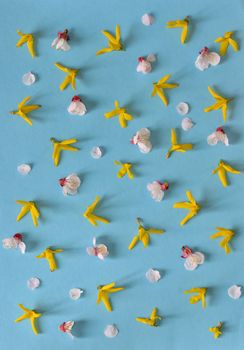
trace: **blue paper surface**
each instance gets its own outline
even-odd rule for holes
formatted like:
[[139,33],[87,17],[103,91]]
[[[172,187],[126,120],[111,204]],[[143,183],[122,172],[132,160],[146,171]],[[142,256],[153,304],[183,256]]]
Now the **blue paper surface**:
[[[157,0],[33,1],[1,0],[1,35],[0,76],[1,92],[0,115],[0,157],[1,165],[0,188],[0,239],[22,232],[27,245],[27,252],[24,257],[17,251],[0,249],[0,277],[0,346],[2,350],[43,349],[129,349],[137,350],[158,349],[178,350],[188,348],[205,349],[242,350],[244,341],[243,297],[236,301],[229,298],[226,290],[233,284],[244,285],[243,256],[244,239],[243,232],[243,175],[230,175],[230,187],[222,188],[217,175],[211,175],[219,160],[223,159],[243,171],[243,80],[243,49],[236,53],[230,48],[220,65],[201,72],[195,68],[194,63],[200,49],[205,46],[216,52],[219,46],[213,41],[226,31],[235,30],[239,42],[243,36],[244,1],[238,0],[198,1],[188,0]],[[231,102],[225,129],[232,145],[207,146],[206,137],[223,123],[221,112],[204,113],[203,108],[215,102],[207,90],[208,84],[224,95],[236,98]],[[127,248],[133,236],[137,232],[136,217],[141,217],[147,226],[165,229],[165,235],[152,237],[151,245],[145,250],[140,243],[130,252]],[[185,191],[189,189],[202,206],[201,212],[183,228],[178,224],[187,212],[172,208],[174,202],[186,200]],[[96,51],[106,46],[106,40],[100,31],[105,28],[113,33],[117,22],[121,27],[121,35],[126,51],[111,53],[96,57]],[[51,156],[52,152],[51,137],[62,139],[77,137],[80,151],[76,153],[63,152],[59,167],[55,168]],[[108,313],[102,304],[96,305],[97,285],[113,282],[125,286],[125,290],[112,296],[113,312]],[[151,98],[152,83],[167,74],[172,74],[171,81],[179,83],[179,88],[169,91],[169,107],[165,107],[158,97]],[[186,271],[180,257],[182,244],[205,253],[206,262],[193,272]],[[41,104],[42,108],[32,113],[32,128],[18,117],[7,114],[24,98],[29,95],[33,103]],[[39,228],[34,228],[29,214],[17,223],[16,218],[20,208],[14,201],[18,199],[37,201],[41,214]],[[97,194],[102,198],[98,213],[112,221],[109,225],[100,224],[94,228],[81,215]],[[135,116],[126,129],[121,129],[116,118],[107,121],[103,114],[112,109],[115,98]],[[44,316],[39,320],[40,336],[35,336],[28,321],[15,324],[14,319],[21,315],[18,303],[42,312]],[[146,155],[140,153],[137,147],[130,144],[129,139],[142,127],[148,127],[152,132],[153,151]],[[234,251],[227,256],[216,241],[209,238],[217,226],[234,229],[236,234],[231,244]],[[70,88],[59,92],[59,86],[65,75],[54,66],[55,62],[80,69],[76,93]],[[57,180],[73,172],[80,174],[82,181],[78,196],[64,197]],[[170,130],[176,128],[181,141],[194,143],[194,150],[185,154],[176,153],[166,161],[165,155],[170,144]],[[184,18],[187,14],[193,18],[188,43],[180,45],[180,29],[165,29],[166,21]],[[57,257],[59,269],[51,274],[45,260],[39,260],[34,257],[50,245],[65,249]],[[146,188],[147,183],[156,180],[167,180],[171,186],[161,203],[153,202]],[[35,34],[37,57],[32,59],[25,46],[16,49],[17,29]],[[183,291],[194,287],[208,287],[207,306],[203,311],[200,304],[190,305]],[[189,102],[191,108],[189,116],[197,124],[188,133],[180,129],[181,119],[174,108],[181,101]],[[66,28],[70,29],[71,49],[68,53],[53,50],[50,45],[57,32]],[[92,244],[93,237],[109,246],[110,256],[103,262],[86,254],[86,247]],[[154,52],[158,57],[151,74],[143,75],[136,72],[137,58]],[[66,110],[74,94],[80,95],[87,106],[88,112],[84,117],[70,116]],[[132,182],[126,178],[119,180],[114,160],[132,162],[137,176]],[[154,328],[135,322],[137,316],[147,317],[156,305],[163,318],[160,327]],[[77,338],[72,341],[58,330],[60,323],[74,319]],[[157,284],[149,284],[144,275],[150,267],[161,270],[162,278]],[[215,341],[207,329],[220,321],[224,322],[224,335]],[[21,76],[30,70],[39,77],[32,87],[22,85]],[[119,335],[114,339],[108,339],[102,334],[107,324],[117,324]],[[72,301],[67,294],[72,287],[82,287],[86,293],[77,301]],[[41,278],[41,287],[33,292],[27,289],[26,281],[33,276]],[[34,169],[24,178],[15,170],[20,163],[30,163]],[[102,146],[105,155],[97,161],[91,158],[90,151],[93,146]],[[155,16],[155,23],[149,27],[142,25],[141,16],[148,12]]]

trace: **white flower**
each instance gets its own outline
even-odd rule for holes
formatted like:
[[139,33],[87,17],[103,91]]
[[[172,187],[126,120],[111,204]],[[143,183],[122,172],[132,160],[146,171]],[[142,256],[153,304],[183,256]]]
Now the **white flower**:
[[147,26],[152,25],[153,21],[154,21],[154,17],[152,15],[145,13],[147,14],[144,14],[141,18],[142,25],[143,24]]
[[193,121],[189,118],[187,117],[183,119],[181,123],[182,129],[185,131],[187,131],[191,129],[194,125]]
[[147,278],[149,282],[153,283],[158,282],[161,278],[160,272],[158,270],[150,269],[146,272],[146,278]]
[[229,146],[229,143],[228,138],[225,132],[222,127],[220,127],[216,129],[216,131],[209,135],[207,139],[207,143],[212,146],[217,144],[218,142],[222,142],[224,145]]
[[204,263],[205,258],[203,254],[199,252],[197,252],[190,254],[185,260],[184,265],[186,269],[187,270],[191,271],[194,270],[200,265]]
[[235,285],[231,286],[228,290],[228,295],[233,299],[239,299],[242,293],[241,288],[240,286]]
[[153,54],[151,54],[146,57],[148,58],[140,57],[138,58],[138,62],[137,69],[136,67],[137,72],[142,72],[140,73],[146,74],[150,73],[152,69],[152,67],[151,63],[155,61],[156,61],[156,56]]
[[73,195],[77,194],[77,191],[80,186],[81,182],[80,178],[75,174],[72,174],[68,176],[59,180],[60,186],[62,187],[64,196],[65,195]]
[[151,133],[149,129],[145,128],[141,128],[132,138],[130,143],[138,145],[139,149],[141,152],[142,153],[148,153],[151,151],[152,147],[152,145],[150,141],[150,137]]
[[92,158],[96,159],[100,159],[102,156],[102,149],[100,147],[96,146],[92,148],[90,154]]
[[177,112],[181,115],[184,115],[188,114],[189,110],[189,105],[185,102],[180,102],[176,107]]
[[87,247],[87,249],[86,250],[88,255],[92,256],[96,256],[100,259],[102,260],[109,255],[109,252],[107,246],[103,244],[96,245],[96,239],[94,236],[93,241],[93,247]]
[[220,60],[220,56],[218,54],[214,52],[210,52],[208,48],[206,47],[204,47],[200,52],[195,63],[196,68],[197,68],[202,71],[208,68],[210,64],[211,65],[214,66],[219,64]]
[[72,300],[78,300],[80,297],[82,293],[83,295],[84,291],[82,289],[78,288],[72,288],[71,290],[70,288],[69,295]]
[[114,325],[110,325],[106,326],[106,327],[104,331],[104,335],[109,338],[112,338],[117,336],[119,331],[118,330],[116,326]]
[[22,81],[24,85],[29,86],[33,84],[34,84],[34,83],[36,79],[35,75],[31,72],[29,72],[25,73],[22,77]]
[[69,39],[68,31],[67,28],[64,32],[60,32],[58,33],[58,37],[54,39],[51,46],[57,50],[69,51],[70,49],[70,47],[68,43]]
[[37,277],[33,277],[31,278],[27,281],[27,285],[29,289],[33,290],[39,287],[40,285],[40,279],[36,278]]
[[167,182],[163,183],[162,183],[158,181],[153,181],[153,182],[148,184],[147,187],[148,191],[151,193],[151,197],[157,202],[163,201],[162,200],[164,196],[164,192],[168,190],[169,186]]
[[81,100],[79,96],[74,96],[72,99],[72,101],[67,110],[68,110],[69,114],[73,115],[77,115],[82,116],[85,114],[86,114],[87,110],[85,105]]
[[74,337],[72,334],[72,329],[74,325],[75,322],[73,321],[66,321],[68,322],[64,322],[59,326],[59,330],[63,332],[68,334],[71,338],[75,338]]
[[19,248],[20,252],[23,254],[25,253],[26,247],[25,243],[22,240],[22,234],[18,233],[13,236],[12,237],[3,239],[2,244],[3,244],[3,248],[8,249],[14,249]]
[[17,171],[22,175],[25,175],[29,174],[30,170],[31,172],[31,166],[27,164],[22,164],[17,167]]

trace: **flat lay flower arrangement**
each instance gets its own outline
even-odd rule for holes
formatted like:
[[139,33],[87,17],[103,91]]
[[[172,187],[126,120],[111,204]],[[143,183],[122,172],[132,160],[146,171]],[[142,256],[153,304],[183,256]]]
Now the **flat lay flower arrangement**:
[[[21,15],[16,23],[8,17],[4,53],[1,59],[3,96],[1,155],[2,162],[1,231],[2,242],[1,261],[1,300],[4,305],[0,314],[3,325],[0,343],[3,349],[24,349],[27,341],[33,349],[58,347],[62,350],[72,341],[73,349],[115,348],[147,349],[151,346],[172,349],[185,348],[190,342],[200,349],[214,349],[217,341],[224,350],[234,345],[237,350],[243,345],[242,325],[242,288],[244,284],[241,261],[242,247],[242,206],[243,174],[241,105],[240,90],[243,84],[240,12],[244,13],[244,5],[238,0],[233,13],[226,13],[232,6],[225,0],[216,3],[185,0],[186,9],[178,0],[168,2],[168,8],[158,1],[129,3],[107,0],[91,4],[75,1],[73,5],[60,2],[37,4],[27,0],[21,4],[14,2]],[[35,22],[36,15],[31,10],[32,4],[43,20]],[[212,16],[217,10],[220,18]],[[77,16],[81,10],[83,21]],[[26,10],[31,18],[24,16]]]

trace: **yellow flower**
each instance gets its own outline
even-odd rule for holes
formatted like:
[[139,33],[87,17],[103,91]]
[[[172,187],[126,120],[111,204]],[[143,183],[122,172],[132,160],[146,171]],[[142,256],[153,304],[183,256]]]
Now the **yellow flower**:
[[162,234],[165,232],[162,230],[151,228],[147,229],[146,230],[142,224],[142,220],[138,218],[137,219],[138,227],[138,231],[137,235],[133,238],[128,248],[131,251],[140,240],[145,248],[149,245],[150,241],[150,234]]
[[186,194],[189,200],[188,202],[176,202],[173,206],[173,208],[181,208],[189,210],[189,212],[186,216],[181,222],[180,225],[182,226],[186,224],[190,219],[197,215],[197,214],[201,208],[192,195],[190,191],[187,191]]
[[34,110],[41,108],[41,105],[26,105],[26,104],[30,99],[31,97],[29,96],[24,99],[18,104],[18,110],[14,111],[11,111],[10,114],[15,115],[17,115],[24,119],[29,125],[32,125],[32,122],[27,116],[28,113]]
[[223,325],[222,321],[221,323],[220,321],[217,326],[213,327],[210,327],[209,330],[211,333],[214,333],[214,338],[216,339],[221,335],[222,335],[221,329]]
[[192,149],[193,147],[193,145],[191,144],[178,144],[177,140],[177,136],[174,128],[172,128],[171,131],[171,143],[172,145],[168,151],[166,155],[166,159],[168,159],[172,153],[176,151],[177,152],[185,152]]
[[134,178],[134,174],[132,173],[131,169],[133,165],[130,163],[122,163],[118,161],[114,161],[114,164],[119,166],[122,168],[118,171],[117,176],[118,178],[122,178],[123,177],[127,174],[129,179],[133,179]]
[[92,204],[88,206],[84,214],[83,215],[92,225],[96,226],[98,225],[97,221],[100,221],[106,224],[110,223],[109,222],[108,220],[102,217],[98,216],[94,214],[93,213],[96,208],[97,205],[100,200],[100,198],[101,197],[97,196]]
[[229,254],[231,250],[229,244],[229,243],[232,239],[235,234],[235,232],[231,230],[225,228],[217,227],[218,232],[217,232],[209,237],[212,239],[214,239],[218,238],[223,237],[223,238],[219,245],[220,245],[220,247],[224,249],[226,254]]
[[64,90],[67,86],[71,84],[73,90],[76,90],[76,83],[75,79],[79,70],[80,69],[72,69],[64,66],[58,63],[55,63],[55,66],[62,71],[66,73],[66,76],[64,80],[60,85],[60,90]]
[[18,304],[18,305],[24,313],[24,314],[15,320],[16,323],[26,319],[30,319],[31,324],[33,332],[37,335],[38,335],[38,331],[36,327],[35,322],[36,319],[41,317],[42,315],[41,313],[37,313],[35,310],[31,310],[25,307],[21,304]]
[[225,123],[227,119],[227,115],[228,103],[234,99],[230,98],[227,98],[223,97],[218,94],[209,86],[208,85],[208,89],[211,95],[215,98],[216,102],[216,103],[204,109],[204,112],[208,112],[221,109],[222,111],[223,119]]
[[222,160],[220,160],[218,166],[212,172],[212,174],[216,174],[217,173],[221,182],[224,188],[228,186],[228,183],[226,175],[227,172],[234,174],[240,174],[240,171],[237,170],[233,168],[228,164],[226,163]]
[[147,318],[137,317],[136,320],[137,321],[141,323],[147,324],[147,325],[155,327],[158,325],[157,322],[158,324],[157,320],[161,320],[163,318],[157,315],[157,308],[155,307],[152,312],[150,316],[150,318]]
[[16,47],[20,47],[24,44],[26,43],[29,52],[33,59],[35,57],[34,42],[34,38],[33,34],[25,34],[23,33],[19,30],[17,30],[18,35],[21,37],[18,42],[17,41]]
[[171,76],[172,75],[168,74],[155,83],[153,83],[153,90],[151,96],[155,96],[157,94],[166,106],[168,105],[168,101],[164,93],[164,89],[171,89],[175,88],[179,86],[179,84],[166,83]]
[[100,55],[108,52],[115,51],[119,51],[123,50],[122,43],[121,45],[120,38],[120,26],[118,25],[116,25],[116,31],[115,36],[111,35],[110,33],[106,31],[102,31],[102,33],[108,40],[108,45],[109,47],[104,48],[98,51],[97,51],[96,55]]
[[105,285],[101,285],[97,287],[98,291],[97,304],[98,304],[102,301],[104,304],[107,310],[107,311],[111,312],[112,310],[112,306],[111,306],[109,298],[109,294],[118,292],[119,291],[124,290],[124,288],[122,287],[118,287],[114,288],[115,286],[115,282]]
[[34,226],[38,226],[38,219],[40,215],[35,202],[34,201],[30,201],[16,200],[16,203],[22,205],[22,207],[16,219],[16,221],[20,221],[28,212],[30,212]]
[[64,251],[61,249],[56,249],[54,250],[49,247],[42,252],[42,253],[35,257],[39,259],[41,258],[45,258],[47,261],[49,265],[50,271],[52,272],[56,270],[57,268],[57,266],[55,258],[55,254],[62,252]]
[[193,293],[197,295],[191,296],[189,300],[190,304],[194,304],[199,302],[200,300],[202,303],[202,308],[205,308],[206,306],[205,296],[207,291],[207,288],[192,288],[192,289],[184,291],[184,294],[189,294]]
[[238,51],[239,49],[238,44],[233,38],[232,40],[232,35],[235,33],[232,31],[228,32],[225,32],[223,37],[218,37],[215,41],[215,43],[220,43],[220,54],[221,56],[225,56],[229,45],[230,45],[233,47],[234,51]]
[[179,20],[171,21],[167,22],[166,28],[182,28],[181,39],[181,43],[183,44],[185,43],[188,31],[189,22],[189,18],[188,16],[183,19],[185,20]]
[[127,121],[129,121],[133,119],[133,116],[127,113],[125,108],[121,107],[119,107],[119,103],[117,100],[114,102],[115,108],[115,109],[109,112],[107,112],[104,114],[105,118],[109,119],[113,117],[118,116],[119,122],[121,127],[123,128],[127,127]]
[[78,148],[69,145],[77,142],[77,139],[69,139],[61,141],[57,141],[56,139],[52,138],[50,140],[53,144],[54,149],[53,152],[52,157],[55,166],[58,166],[60,158],[61,151],[65,151],[63,150],[75,152],[79,150]]

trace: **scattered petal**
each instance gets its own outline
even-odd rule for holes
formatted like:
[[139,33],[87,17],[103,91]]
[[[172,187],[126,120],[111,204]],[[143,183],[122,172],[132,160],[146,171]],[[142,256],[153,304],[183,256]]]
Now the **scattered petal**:
[[72,329],[75,323],[74,321],[65,321],[67,322],[63,322],[59,327],[59,330],[64,333],[66,333],[73,339],[74,337],[72,333]]
[[102,157],[102,149],[100,147],[96,146],[94,147],[93,147],[90,153],[91,157],[95,159],[98,159]]
[[207,139],[207,143],[212,146],[217,144],[218,142],[222,142],[224,145],[229,146],[229,143],[228,138],[225,132],[222,127],[220,127],[216,129],[216,131],[209,135]]
[[140,72],[144,74],[147,74],[151,72],[152,68],[151,62],[147,59],[143,57],[139,57],[138,60],[138,64],[136,69],[138,73],[139,72]]
[[154,54],[149,54],[147,57],[147,61],[151,62],[155,62],[156,60],[156,55]]
[[228,295],[233,299],[239,299],[242,293],[241,288],[240,286],[235,285],[231,286],[228,290]]
[[189,110],[189,105],[185,102],[180,102],[176,107],[177,112],[181,115],[184,115],[188,114]]
[[152,15],[145,13],[147,14],[144,14],[141,18],[142,25],[143,24],[147,26],[152,25],[154,21],[154,17]]
[[135,134],[131,140],[131,143],[137,145],[138,145],[139,149],[141,152],[142,153],[148,153],[151,151],[152,147],[152,145],[150,141],[150,137],[151,133],[149,129],[145,128],[142,128]]
[[181,123],[182,129],[185,131],[187,131],[191,129],[194,125],[193,121],[189,118],[187,117],[183,119]]
[[117,336],[119,332],[116,326],[114,325],[109,325],[105,328],[104,333],[104,335],[109,338],[113,338]]
[[30,173],[31,169],[31,166],[27,164],[22,164],[17,167],[17,171],[22,175],[26,175]]
[[158,282],[161,278],[160,272],[158,270],[150,269],[146,272],[146,278],[147,278],[149,282],[153,283]]
[[220,55],[214,52],[210,52],[208,48],[206,47],[204,47],[199,53],[199,54],[195,62],[195,67],[202,71],[206,69],[211,65],[215,66],[219,64],[220,62]]
[[63,193],[65,195],[73,195],[77,194],[77,191],[80,186],[81,182],[80,178],[75,174],[70,174],[70,175],[64,178],[61,178],[59,181],[60,186],[62,187]]
[[93,247],[87,247],[86,250],[88,255],[91,256],[96,256],[100,259],[102,260],[109,255],[109,252],[107,246],[103,244],[96,244],[96,239],[94,236],[93,241]]
[[162,200],[164,196],[164,192],[168,190],[169,186],[170,185],[166,182],[162,183],[159,181],[153,181],[153,182],[148,184],[147,187],[148,191],[151,193],[151,197],[157,202],[163,201]]
[[77,115],[82,116],[85,114],[86,114],[87,110],[85,104],[82,102],[80,97],[76,95],[72,99],[72,101],[67,110],[68,110],[69,114],[73,115]]
[[72,288],[71,290],[70,288],[69,295],[72,300],[78,300],[80,297],[82,293],[83,295],[84,291],[82,289],[78,288]]
[[68,30],[67,29],[63,32],[58,32],[58,36],[54,39],[51,45],[51,46],[57,50],[68,51],[70,50],[70,44],[69,46],[68,42],[70,39],[68,34]]
[[22,77],[22,81],[24,85],[29,86],[35,83],[36,79],[35,75],[31,72],[29,72],[25,73]]
[[37,277],[33,277],[31,278],[27,281],[27,285],[29,289],[33,290],[39,287],[40,285],[40,279],[36,278]]

